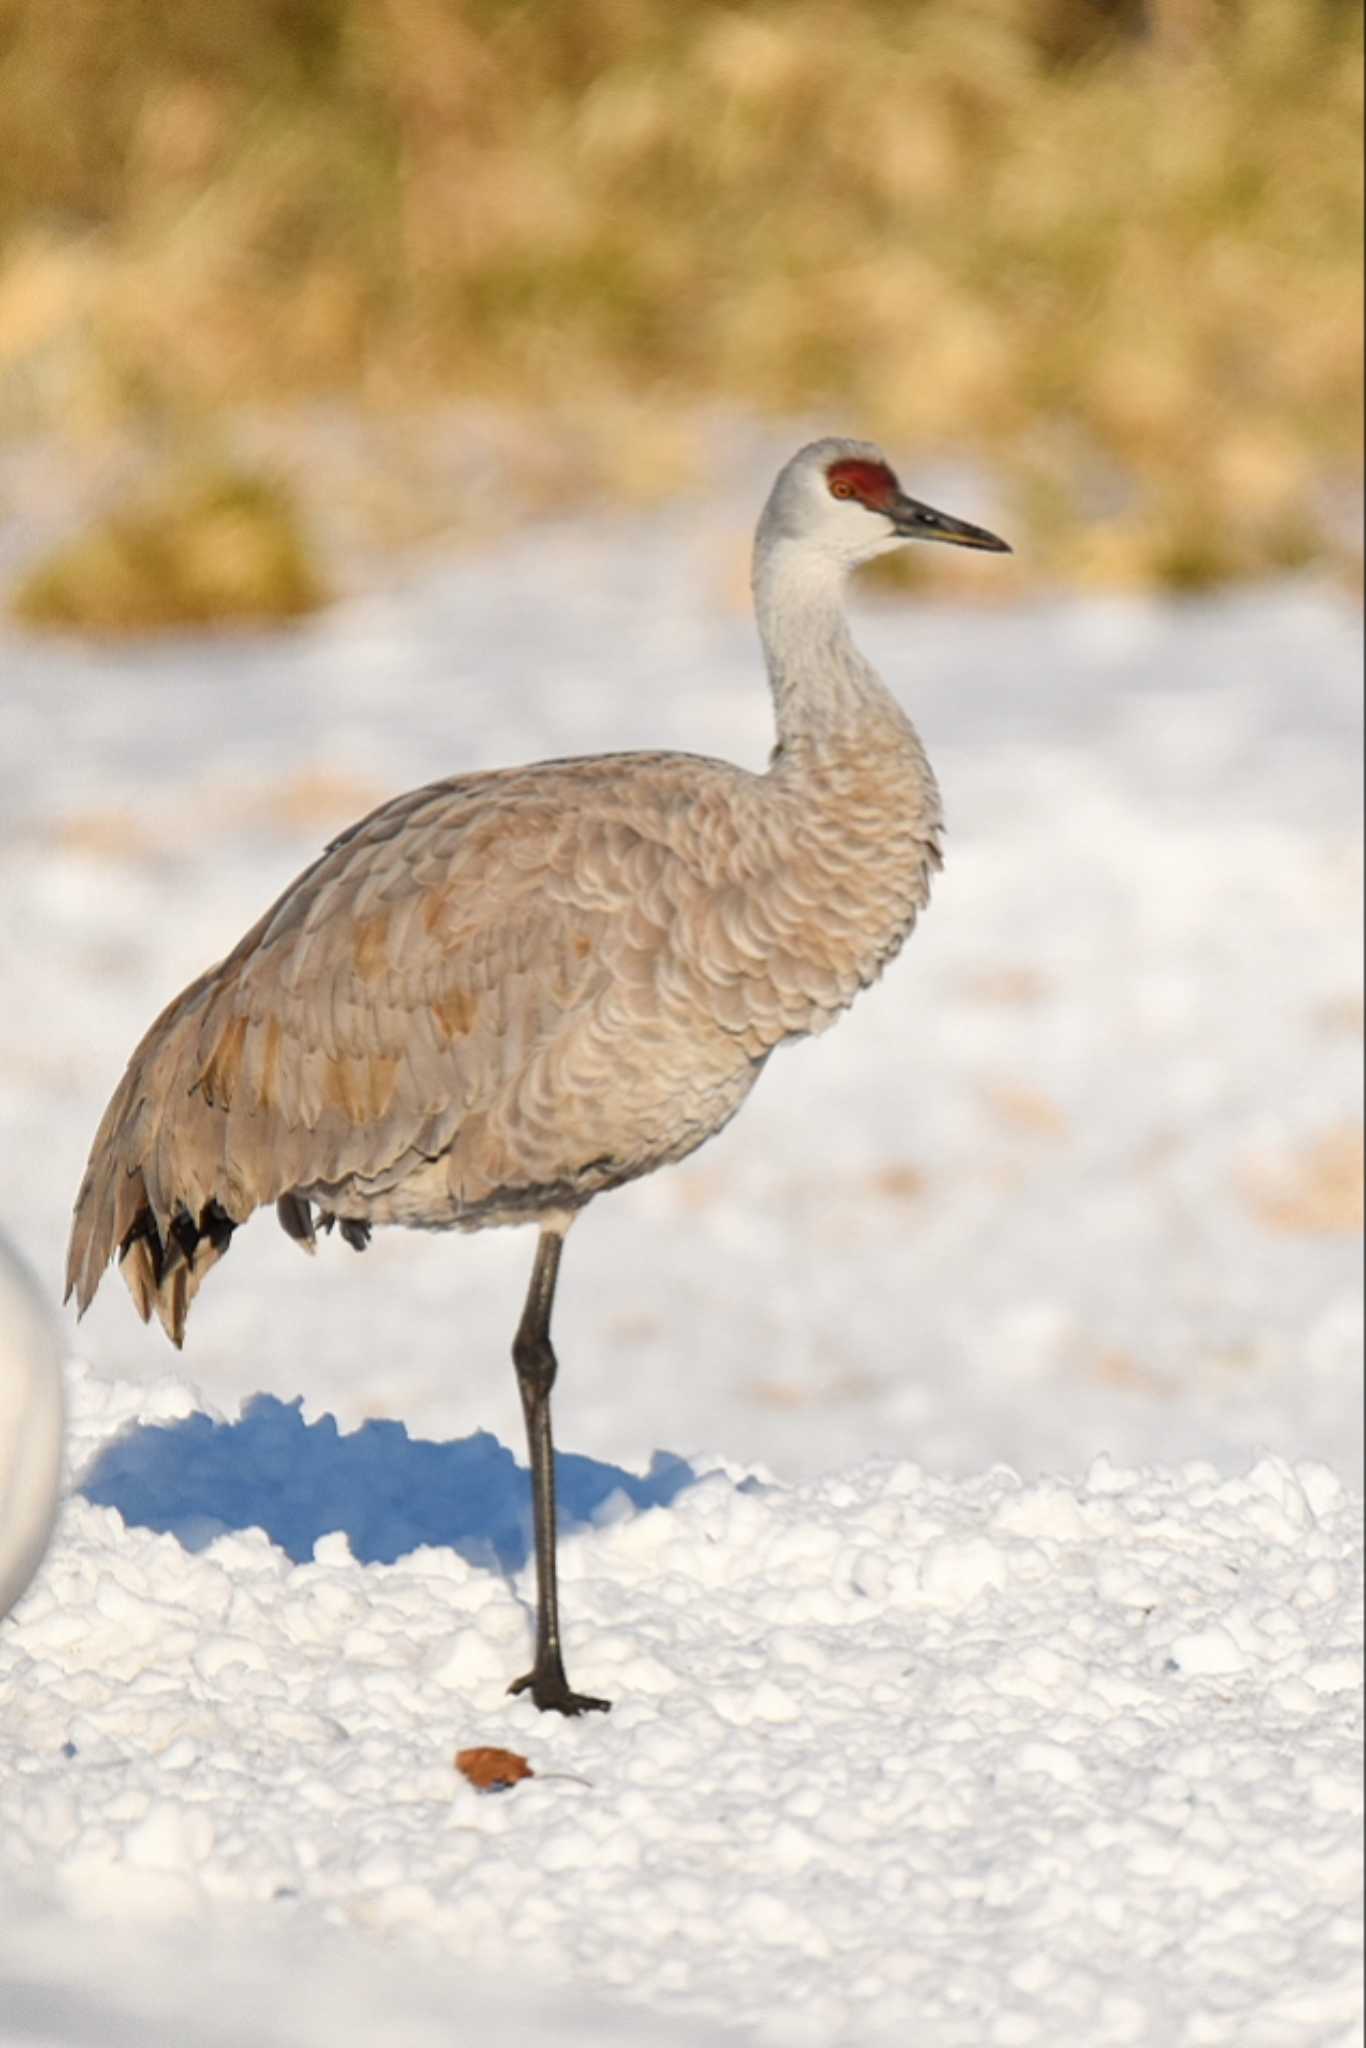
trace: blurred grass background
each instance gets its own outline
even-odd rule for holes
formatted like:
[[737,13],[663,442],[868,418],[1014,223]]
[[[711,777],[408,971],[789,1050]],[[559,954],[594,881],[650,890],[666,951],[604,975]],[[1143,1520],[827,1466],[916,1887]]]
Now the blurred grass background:
[[[907,462],[977,462],[995,478],[1028,575],[1183,588],[1351,557],[1361,469],[1361,0],[282,0],[0,0],[0,444],[37,443],[75,465],[110,447],[141,450],[149,500],[30,569],[15,602],[31,621],[118,627],[178,618],[296,611],[321,595],[322,581],[280,531],[308,515],[308,468],[291,493],[242,464],[240,425],[328,404],[355,418],[417,421],[453,407],[523,424],[500,444],[509,486],[534,504],[582,490],[648,496],[687,480],[700,410],[722,404],[876,435]],[[222,534],[227,500],[239,565],[218,594],[171,559],[182,541],[203,560],[202,516]],[[417,532],[425,514],[371,480],[373,538]]]

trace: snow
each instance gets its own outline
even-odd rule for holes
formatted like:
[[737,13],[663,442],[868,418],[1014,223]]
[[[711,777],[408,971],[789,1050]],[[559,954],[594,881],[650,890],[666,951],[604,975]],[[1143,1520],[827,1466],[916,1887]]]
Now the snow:
[[[419,1987],[465,1967],[509,2040],[577,2041],[574,2019],[528,2012],[528,1988],[558,1981],[706,2024],[678,2037],[705,2042],[724,2021],[759,2043],[996,2042],[1347,2044],[1359,2010],[1360,1510],[1330,1467],[1268,1455],[1231,1478],[1204,1462],[1025,1481],[1003,1465],[958,1481],[884,1458],[792,1485],[700,1462],[631,1502],[595,1467],[596,1508],[571,1484],[563,1549],[572,1672],[616,1697],[611,1719],[567,1723],[506,1696],[529,1625],[525,1487],[515,1488],[517,1542],[481,1444],[428,1446],[390,1425],[342,1438],[279,1403],[218,1417],[173,1380],[148,1392],[75,1370],[73,1453],[92,1472],[11,1635],[0,1670],[7,1758],[0,1800],[6,1883],[77,1919],[132,1921],[135,1942],[171,1918],[236,1934],[254,1971],[312,1956],[321,1935],[345,1931],[350,1956],[401,1949]],[[511,1793],[479,1796],[451,1768],[455,1749],[484,1742],[517,1749],[536,1774]],[[328,2009],[279,2039],[361,2039],[369,2022]],[[413,1523],[411,1495],[449,1499],[454,1539]],[[175,2038],[215,2040],[187,1986]],[[158,1491],[177,1437],[194,1478]],[[112,1965],[98,1996],[123,2012],[132,1993]],[[312,1557],[294,1564],[301,1540],[299,1495],[312,1505]],[[0,1984],[29,1948],[0,1933]],[[479,1507],[439,1484],[470,1466]]]
[[[936,900],[903,959],[827,1038],[776,1059],[733,1129],[689,1164],[598,1203],[570,1239],[556,1321],[569,1675],[615,1700],[612,1716],[565,1724],[504,1692],[527,1661],[532,1593],[520,1418],[508,1351],[532,1250],[525,1232],[446,1240],[382,1232],[362,1259],[331,1242],[309,1263],[266,1219],[242,1234],[196,1304],[182,1361],[107,1282],[68,1360],[71,1489],[45,1566],[0,1631],[0,2034],[4,2048],[369,2042],[666,2043],[1343,2048],[1360,2041],[1360,1248],[1351,1226],[1361,1079],[1358,617],[1344,599],[1307,583],[1193,603],[1059,598],[998,606],[860,607],[859,637],[917,715],[945,789],[952,838]],[[285,637],[102,650],[1,636],[0,945],[24,975],[0,1014],[0,1221],[55,1297],[69,1207],[101,1108],[134,1041],[164,999],[228,945],[331,832],[379,796],[445,770],[603,747],[672,744],[762,762],[768,713],[741,591],[753,475],[726,502],[546,529],[417,572]],[[525,1754],[536,1776],[480,1796],[452,1768],[455,1750],[487,1742]]]

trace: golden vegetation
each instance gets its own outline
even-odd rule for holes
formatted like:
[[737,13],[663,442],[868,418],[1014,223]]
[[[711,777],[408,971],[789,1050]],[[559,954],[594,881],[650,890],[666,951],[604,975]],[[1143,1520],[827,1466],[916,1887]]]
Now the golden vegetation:
[[23,576],[13,596],[14,613],[26,623],[40,627],[116,634],[218,623],[253,624],[296,617],[317,608],[324,596],[288,493],[268,480],[224,469],[189,475],[138,508],[114,512]]
[[[66,0],[0,0],[0,428],[190,435],[205,415],[262,401],[339,394],[391,412],[456,398],[550,411],[582,445],[631,423],[629,459],[586,462],[593,483],[643,489],[675,479],[679,415],[716,398],[851,425],[921,458],[951,452],[990,464],[1011,498],[1011,529],[1041,572],[1189,587],[1340,552],[1334,509],[1359,475],[1361,7],[1355,0],[620,0]],[[662,421],[658,461],[644,422]]]

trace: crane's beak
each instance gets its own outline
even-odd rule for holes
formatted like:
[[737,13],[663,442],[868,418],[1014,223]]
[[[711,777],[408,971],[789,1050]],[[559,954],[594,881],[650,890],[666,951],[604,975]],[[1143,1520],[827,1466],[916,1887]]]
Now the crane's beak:
[[901,538],[942,542],[992,552],[1012,552],[1009,544],[987,530],[943,513],[902,493],[898,493],[888,511],[895,533]]

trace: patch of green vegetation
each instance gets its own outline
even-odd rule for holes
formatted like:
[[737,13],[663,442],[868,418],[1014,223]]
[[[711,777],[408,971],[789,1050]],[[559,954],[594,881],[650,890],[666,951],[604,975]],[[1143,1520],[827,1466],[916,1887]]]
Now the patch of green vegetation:
[[14,615],[33,627],[99,634],[132,634],[213,624],[267,624],[292,619],[316,609],[325,598],[289,494],[270,479],[217,469],[180,478],[139,508],[113,514],[29,571],[13,596]]

